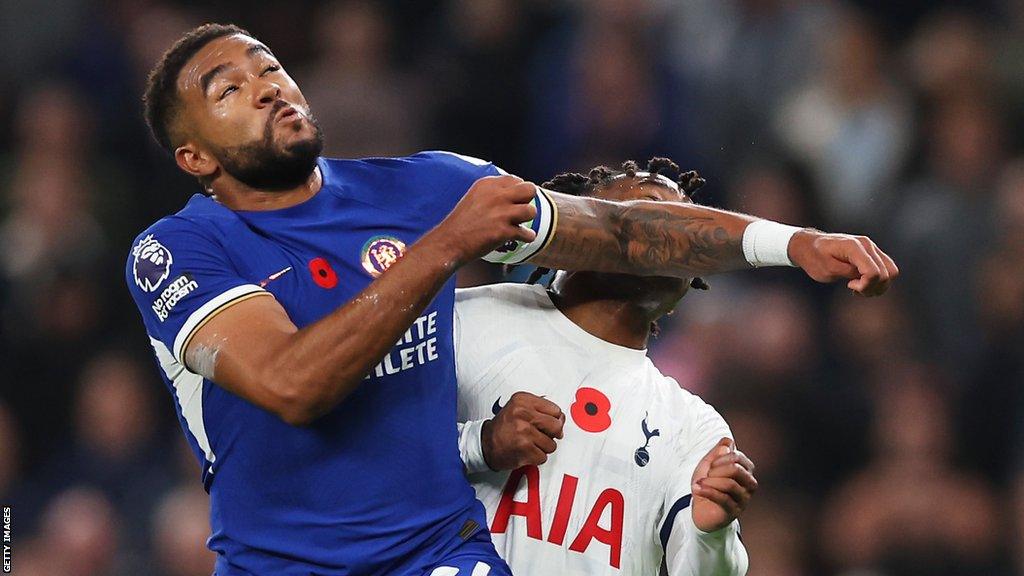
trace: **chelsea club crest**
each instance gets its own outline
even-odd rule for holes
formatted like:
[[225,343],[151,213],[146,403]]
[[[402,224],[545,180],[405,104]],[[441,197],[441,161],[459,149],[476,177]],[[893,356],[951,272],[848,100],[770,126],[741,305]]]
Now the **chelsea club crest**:
[[389,236],[379,235],[371,238],[363,245],[361,256],[361,262],[364,269],[375,278],[379,276],[405,254],[405,244],[396,238]]

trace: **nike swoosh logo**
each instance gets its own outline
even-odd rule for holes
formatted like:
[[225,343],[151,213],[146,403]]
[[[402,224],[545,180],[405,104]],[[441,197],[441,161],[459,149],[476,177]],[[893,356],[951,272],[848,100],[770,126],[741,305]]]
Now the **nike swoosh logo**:
[[271,282],[277,279],[286,273],[292,270],[290,266],[282,270],[271,275],[259,283],[259,287],[264,287]]
[[503,407],[500,404],[500,396],[499,396],[492,406],[492,412],[496,417]]

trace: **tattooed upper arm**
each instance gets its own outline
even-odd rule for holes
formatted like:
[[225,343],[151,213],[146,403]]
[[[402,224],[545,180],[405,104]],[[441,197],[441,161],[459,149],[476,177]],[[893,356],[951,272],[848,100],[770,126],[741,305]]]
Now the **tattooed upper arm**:
[[742,253],[741,243],[743,230],[754,218],[693,204],[645,201],[613,202],[592,198],[571,196],[548,191],[557,211],[558,217],[554,234],[548,246],[529,261],[534,264],[548,268],[683,277],[703,275],[748,267]]

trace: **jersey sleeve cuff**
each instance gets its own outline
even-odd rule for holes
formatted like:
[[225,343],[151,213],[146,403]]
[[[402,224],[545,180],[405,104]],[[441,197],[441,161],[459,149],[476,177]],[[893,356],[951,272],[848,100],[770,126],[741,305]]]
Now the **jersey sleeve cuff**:
[[231,306],[249,298],[262,295],[269,295],[271,294],[259,286],[251,284],[246,284],[229,289],[211,299],[197,309],[186,319],[174,340],[174,344],[172,352],[174,357],[182,366],[186,365],[184,361],[184,352],[195,333],[206,323],[218,314]]
[[537,186],[533,203],[537,211],[536,215],[530,222],[524,222],[521,226],[528,227],[536,233],[535,239],[529,243],[513,240],[484,256],[483,259],[493,263],[515,265],[526,261],[546,248],[554,235],[557,224],[557,209],[546,190]]
[[713,532],[706,532],[697,527],[693,522],[691,513],[691,527],[695,536],[698,540],[709,544],[714,543],[719,543],[723,541],[727,538],[737,533],[739,529],[739,524],[738,520],[734,520],[729,524],[720,529]]
[[481,436],[484,419],[466,422],[460,430],[459,445],[460,453],[466,469],[467,475],[490,470],[486,462],[483,454]]

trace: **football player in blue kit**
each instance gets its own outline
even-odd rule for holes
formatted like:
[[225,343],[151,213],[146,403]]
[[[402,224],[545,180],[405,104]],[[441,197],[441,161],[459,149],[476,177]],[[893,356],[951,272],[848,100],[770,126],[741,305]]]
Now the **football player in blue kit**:
[[550,193],[479,160],[444,152],[425,152],[408,157],[343,160],[321,158],[322,134],[301,92],[268,47],[237,26],[207,24],[189,32],[167,51],[150,76],[145,95],[146,118],[156,139],[203,188],[179,212],[153,223],[132,245],[125,276],[211,498],[211,549],[217,552],[216,575],[393,575],[478,576],[510,574],[489,540],[484,511],[464,476],[458,445],[452,323],[455,270],[482,255],[495,262],[530,262],[552,268],[687,277],[765,265],[797,265],[818,282],[847,279],[852,290],[867,295],[882,294],[897,272],[890,259],[868,239],[795,228],[697,205],[642,201],[619,203]]

